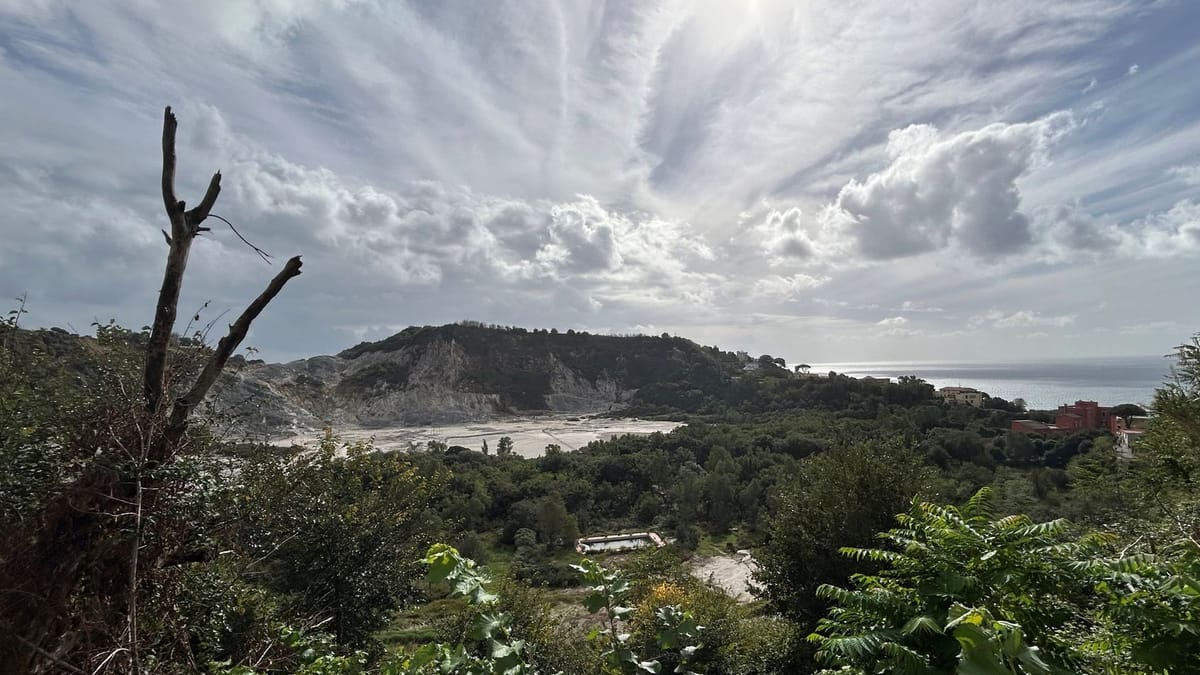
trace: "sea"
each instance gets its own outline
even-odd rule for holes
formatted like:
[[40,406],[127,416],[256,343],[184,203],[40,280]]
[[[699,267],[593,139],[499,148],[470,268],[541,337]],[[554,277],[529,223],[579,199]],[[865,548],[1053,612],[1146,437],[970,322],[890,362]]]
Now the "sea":
[[1092,400],[1108,406],[1124,403],[1149,404],[1155,392],[1169,377],[1173,360],[1164,356],[1134,356],[1130,357],[1085,358],[978,363],[921,361],[903,362],[831,363],[812,364],[812,373],[826,373],[832,371],[856,377],[869,376],[895,378],[906,375],[916,375],[937,387],[950,386],[972,387],[993,396],[1011,400],[1022,397],[1030,409],[1055,409],[1060,405],[1078,400]]

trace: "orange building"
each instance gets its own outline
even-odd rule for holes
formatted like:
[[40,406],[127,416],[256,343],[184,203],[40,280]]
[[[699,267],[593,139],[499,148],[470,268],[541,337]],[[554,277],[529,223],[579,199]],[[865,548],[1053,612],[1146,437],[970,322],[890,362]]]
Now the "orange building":
[[1071,431],[1090,429],[1111,429],[1110,414],[1111,408],[1099,405],[1096,401],[1084,401],[1080,400],[1071,405],[1063,405],[1059,407],[1055,420],[1055,426],[1061,429]]

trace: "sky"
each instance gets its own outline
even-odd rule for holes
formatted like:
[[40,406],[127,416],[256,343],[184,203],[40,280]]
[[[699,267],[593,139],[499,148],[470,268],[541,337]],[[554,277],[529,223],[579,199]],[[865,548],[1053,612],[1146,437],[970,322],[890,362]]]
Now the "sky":
[[276,259],[268,266],[218,220],[193,246],[180,311],[221,327],[258,293],[287,257],[301,253],[305,266],[253,327],[246,343],[273,361],[333,352],[413,326],[462,320],[612,333],[674,333],[707,344],[811,362],[926,360],[982,361],[1165,353],[1200,328],[1200,136],[1200,3],[1183,0],[834,1],[414,2],[357,0],[208,2],[0,0],[0,299],[29,296],[25,324],[90,330],[91,322],[149,325],[166,253],[159,176],[163,106],[172,105],[179,119],[177,192],[195,205],[214,170],[222,171],[224,189],[214,210]]

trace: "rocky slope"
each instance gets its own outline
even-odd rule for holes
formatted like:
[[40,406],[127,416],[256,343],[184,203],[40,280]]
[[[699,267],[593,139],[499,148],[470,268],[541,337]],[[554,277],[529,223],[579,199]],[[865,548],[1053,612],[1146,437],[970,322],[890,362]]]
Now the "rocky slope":
[[363,343],[334,356],[319,356],[283,364],[249,363],[228,377],[219,398],[220,406],[242,416],[247,427],[272,432],[318,428],[327,420],[337,425],[429,425],[477,421],[504,415],[549,412],[596,413],[622,408],[643,387],[683,381],[725,379],[738,370],[734,356],[680,338],[639,336],[625,337],[488,327],[476,324],[456,324],[438,327],[413,327],[379,342]]

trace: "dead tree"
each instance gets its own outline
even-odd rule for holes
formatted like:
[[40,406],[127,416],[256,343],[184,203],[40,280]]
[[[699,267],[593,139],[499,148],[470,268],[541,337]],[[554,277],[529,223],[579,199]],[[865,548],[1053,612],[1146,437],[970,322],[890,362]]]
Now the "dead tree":
[[[23,532],[0,534],[0,545],[8,544],[0,558],[0,635],[0,673],[83,672],[81,656],[108,653],[96,671],[108,668],[138,672],[137,605],[141,573],[162,566],[182,553],[142,542],[142,523],[154,513],[159,493],[152,471],[172,462],[186,445],[189,417],[213,386],[253,322],[290,279],[302,273],[300,257],[293,257],[231,325],[189,387],[173,389],[167,375],[179,298],[191,247],[196,237],[210,229],[203,226],[221,191],[221,173],[214,173],[203,199],[191,210],[175,194],[177,120],[168,106],[163,118],[161,191],[170,226],[166,264],[145,357],[142,410],[128,414],[84,442],[96,445],[95,457],[75,480],[49,501]],[[97,617],[85,621],[74,615],[83,606],[102,608]],[[104,646],[96,638],[97,630],[120,637]]]

